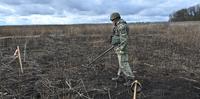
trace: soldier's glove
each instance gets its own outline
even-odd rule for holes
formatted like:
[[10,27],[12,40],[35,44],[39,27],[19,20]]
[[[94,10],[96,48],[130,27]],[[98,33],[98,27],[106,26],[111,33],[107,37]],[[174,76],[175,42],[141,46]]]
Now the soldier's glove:
[[114,35],[112,36],[111,37],[111,44],[115,46],[118,46],[116,45],[120,44],[120,40],[119,36]]

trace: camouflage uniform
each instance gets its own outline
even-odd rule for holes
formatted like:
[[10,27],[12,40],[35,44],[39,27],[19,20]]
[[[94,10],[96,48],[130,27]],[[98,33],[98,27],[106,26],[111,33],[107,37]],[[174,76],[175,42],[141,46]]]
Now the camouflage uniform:
[[[119,63],[119,67],[117,75],[121,75],[120,74],[122,71],[124,75],[128,77],[134,78],[133,72],[132,71],[128,62],[128,52],[127,45],[128,35],[129,29],[126,22],[122,19],[118,19],[120,20],[116,23],[116,25],[113,29],[114,35],[119,37],[120,46],[115,48],[115,50],[114,48],[115,52],[117,55]],[[122,43],[124,44],[121,44]]]

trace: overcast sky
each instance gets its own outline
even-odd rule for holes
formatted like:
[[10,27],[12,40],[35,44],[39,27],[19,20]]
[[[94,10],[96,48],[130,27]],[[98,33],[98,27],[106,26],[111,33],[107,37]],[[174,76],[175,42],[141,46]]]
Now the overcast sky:
[[200,3],[200,0],[0,0],[0,25],[20,25],[43,24],[68,24],[91,23],[110,23],[109,17],[112,12],[118,12],[121,14],[122,18],[129,22],[150,22],[163,21],[167,21],[169,14],[173,12],[182,8],[187,8],[196,4]]

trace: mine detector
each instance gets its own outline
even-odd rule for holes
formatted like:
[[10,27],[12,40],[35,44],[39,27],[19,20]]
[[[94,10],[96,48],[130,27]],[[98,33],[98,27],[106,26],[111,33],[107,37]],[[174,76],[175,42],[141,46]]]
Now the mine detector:
[[82,65],[83,67],[90,68],[88,67],[92,65],[90,64],[92,64],[97,61],[97,60],[101,58],[106,54],[116,47],[118,47],[122,45],[123,44],[125,43],[123,42],[118,45],[113,45],[109,48],[103,52],[94,59],[88,64],[86,65]]
[[111,50],[115,48],[115,46],[112,46],[98,56],[88,64],[86,66],[88,67],[95,62],[102,57],[107,53],[111,51]]
[[[132,82],[130,89],[132,93],[132,99],[140,99],[141,97],[141,93],[142,87],[141,83],[137,80],[136,80]],[[109,48],[103,52],[94,59],[88,64],[86,65],[82,65],[83,67],[90,68],[90,66],[94,63],[99,59],[109,52],[116,47],[118,47],[124,43],[122,43],[116,46],[113,45]]]

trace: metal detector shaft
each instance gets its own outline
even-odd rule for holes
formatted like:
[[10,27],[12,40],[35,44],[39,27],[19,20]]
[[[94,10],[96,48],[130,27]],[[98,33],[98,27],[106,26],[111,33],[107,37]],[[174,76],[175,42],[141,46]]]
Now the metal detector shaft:
[[91,62],[86,66],[89,66],[97,60],[107,53],[115,47],[116,46],[111,46],[111,47],[102,53],[98,56]]

